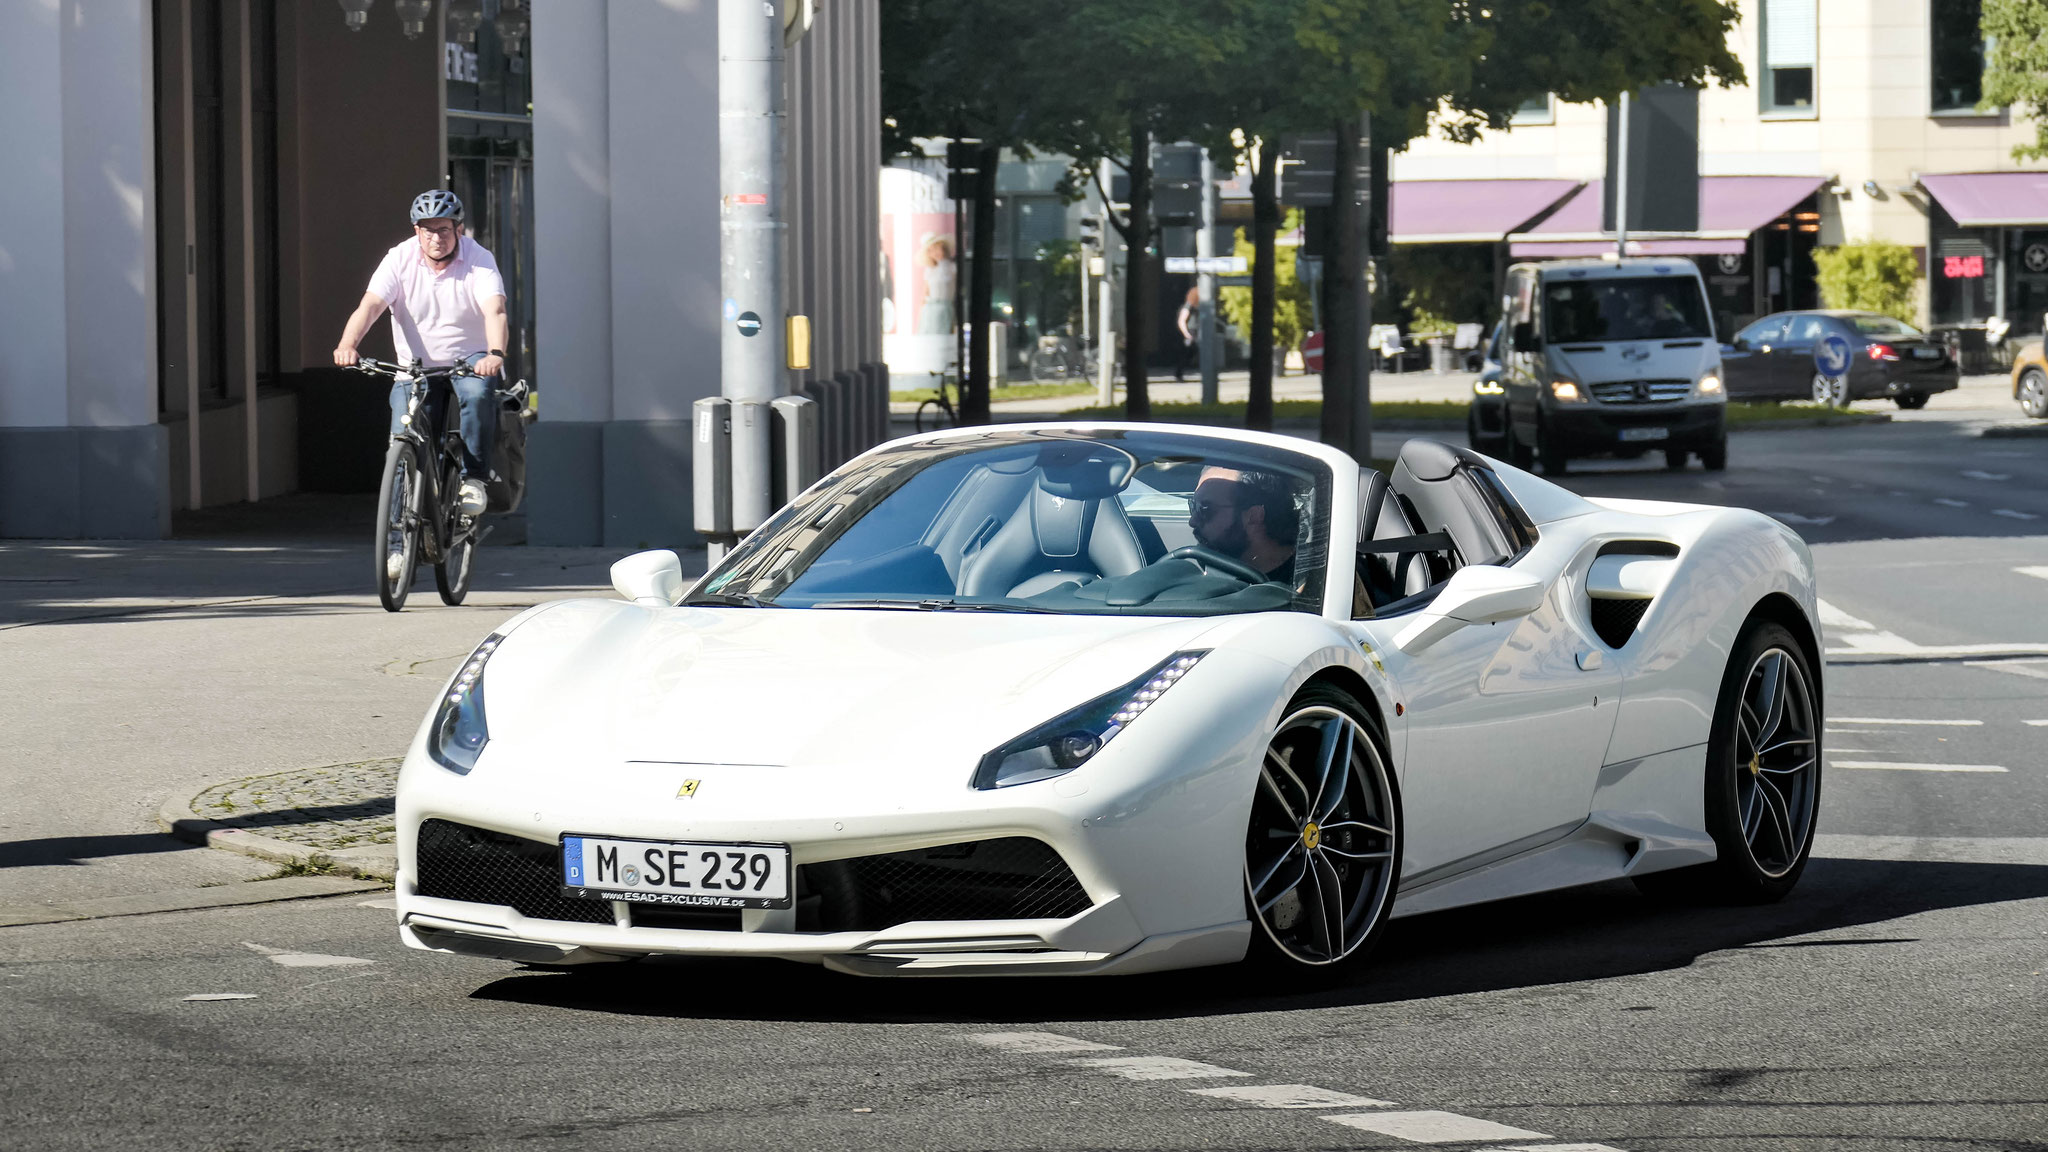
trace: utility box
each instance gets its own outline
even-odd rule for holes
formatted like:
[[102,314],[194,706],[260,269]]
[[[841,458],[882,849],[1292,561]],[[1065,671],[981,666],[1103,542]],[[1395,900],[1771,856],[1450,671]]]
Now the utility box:
[[773,498],[778,507],[785,505],[816,481],[820,473],[820,408],[817,402],[807,397],[785,396],[772,400],[772,446],[774,477]]
[[731,402],[722,396],[697,399],[693,406],[692,460],[693,474],[693,526],[698,533],[714,539],[733,536],[731,473],[732,469]]

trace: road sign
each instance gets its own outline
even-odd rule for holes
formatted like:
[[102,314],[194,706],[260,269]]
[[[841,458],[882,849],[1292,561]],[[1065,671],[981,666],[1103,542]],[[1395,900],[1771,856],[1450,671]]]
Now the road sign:
[[1321,373],[1323,365],[1324,335],[1320,332],[1312,332],[1305,337],[1301,346],[1301,355],[1306,372]]
[[1214,257],[1166,257],[1164,261],[1164,271],[1170,274],[1198,274],[1239,275],[1246,274],[1249,269],[1247,258],[1240,256],[1218,256]]
[[1852,351],[1849,341],[1838,333],[1831,332],[1815,343],[1814,360],[1817,373],[1831,380],[1837,380],[1846,374],[1852,358]]

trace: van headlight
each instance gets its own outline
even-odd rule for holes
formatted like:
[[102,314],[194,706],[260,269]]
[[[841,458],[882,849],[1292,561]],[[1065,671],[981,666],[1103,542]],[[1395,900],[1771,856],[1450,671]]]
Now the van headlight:
[[428,735],[427,750],[436,763],[458,774],[466,774],[472,769],[489,739],[483,692],[483,675],[486,663],[502,642],[503,635],[492,633],[471,655],[451,682],[438,704]]
[[1705,397],[1717,397],[1723,395],[1723,384],[1718,374],[1710,372],[1700,377],[1696,384],[1696,394]]
[[1064,775],[1087,762],[1185,675],[1209,650],[1181,652],[1135,679],[1028,732],[983,756],[971,783],[975,789],[986,790],[1034,782]]
[[1489,379],[1482,377],[1474,381],[1473,390],[1476,395],[1497,395],[1504,394],[1504,387],[1498,379]]
[[1557,401],[1563,403],[1580,403],[1586,401],[1587,397],[1585,393],[1575,381],[1568,379],[1554,379],[1550,386],[1552,396]]

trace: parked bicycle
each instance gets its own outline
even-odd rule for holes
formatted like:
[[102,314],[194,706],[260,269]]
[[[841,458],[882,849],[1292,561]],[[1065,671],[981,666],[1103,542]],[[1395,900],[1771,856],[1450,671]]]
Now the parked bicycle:
[[948,390],[953,388],[957,393],[958,383],[957,378],[951,374],[939,375],[934,397],[923,400],[919,405],[915,417],[915,428],[919,432],[959,426],[958,412]]
[[1096,349],[1080,345],[1065,329],[1056,329],[1039,337],[1029,357],[1029,372],[1035,382],[1050,382],[1093,379],[1096,373]]
[[[400,432],[391,437],[379,490],[375,546],[376,576],[381,603],[389,612],[402,610],[422,558],[433,564],[437,588],[444,604],[460,605],[469,590],[476,548],[487,531],[480,527],[481,517],[463,514],[459,497],[464,449],[460,430],[449,416],[458,408],[449,381],[457,375],[472,375],[464,365],[428,368],[363,358],[354,366],[365,373],[410,381],[410,396]],[[492,411],[517,411],[520,422],[530,420],[529,385],[523,380],[493,391]],[[523,463],[517,480],[523,488]]]

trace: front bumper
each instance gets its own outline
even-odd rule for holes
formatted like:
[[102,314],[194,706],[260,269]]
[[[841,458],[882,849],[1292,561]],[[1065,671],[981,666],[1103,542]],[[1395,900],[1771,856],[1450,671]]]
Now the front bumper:
[[[1721,442],[1726,436],[1726,407],[1724,403],[1680,403],[1624,405],[1591,401],[1582,404],[1550,406],[1543,411],[1544,431],[1561,445],[1564,451],[1572,455],[1623,450],[1675,448],[1694,450]],[[1661,439],[1642,439],[1654,429],[1664,430]]]

